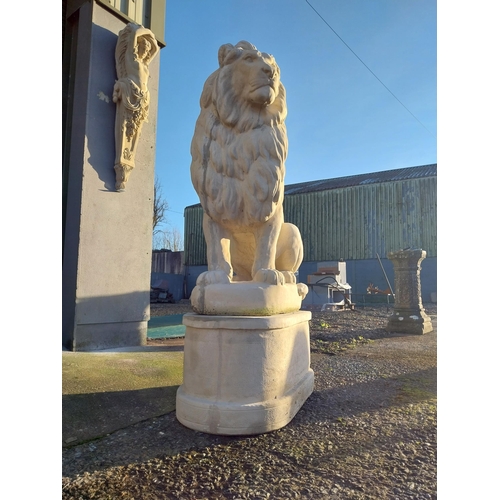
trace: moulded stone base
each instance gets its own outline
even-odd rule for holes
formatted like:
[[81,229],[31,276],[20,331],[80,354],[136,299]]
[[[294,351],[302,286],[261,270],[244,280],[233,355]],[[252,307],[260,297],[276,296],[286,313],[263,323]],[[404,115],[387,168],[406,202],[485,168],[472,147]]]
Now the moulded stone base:
[[191,296],[191,303],[195,312],[206,315],[266,316],[299,311],[302,304],[303,297],[307,294],[308,286],[301,283],[296,284],[274,285],[256,282],[234,282],[226,284],[197,285],[193,290]]
[[248,435],[266,433],[283,427],[290,422],[313,391],[314,381],[314,376],[311,370],[301,382],[286,395],[277,400],[246,404],[237,402],[231,403],[193,397],[185,394],[181,385],[177,394],[177,418],[185,426],[195,430],[212,434],[225,435]]
[[213,316],[186,314],[183,321],[186,326],[184,353],[184,380],[177,393],[176,416],[182,424],[192,429],[213,434],[230,435],[248,435],[268,432],[281,428],[290,422],[313,391],[314,374],[310,367],[309,322],[312,314],[306,310],[293,313],[263,317]]
[[424,334],[433,331],[432,323],[430,317],[422,310],[412,310],[396,309],[389,319],[386,330],[390,332],[410,334]]

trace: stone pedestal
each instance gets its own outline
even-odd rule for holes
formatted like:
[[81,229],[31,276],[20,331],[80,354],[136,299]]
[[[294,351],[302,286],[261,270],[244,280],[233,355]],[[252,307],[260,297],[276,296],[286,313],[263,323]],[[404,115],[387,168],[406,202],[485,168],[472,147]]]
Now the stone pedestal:
[[426,314],[422,304],[421,296],[420,273],[422,260],[426,257],[426,251],[419,249],[413,249],[409,250],[402,250],[388,253],[387,257],[393,262],[395,274],[395,299],[394,312],[390,318],[386,327],[387,331],[392,332],[415,334],[424,334],[433,330],[431,320]]
[[306,310],[264,317],[222,316],[212,316],[193,314],[185,314],[183,322],[186,327],[184,355],[184,380],[177,393],[176,418],[184,425],[192,429],[213,434],[228,435],[247,435],[263,433],[278,429],[289,423],[313,391],[314,375],[310,367],[309,321],[312,314]]

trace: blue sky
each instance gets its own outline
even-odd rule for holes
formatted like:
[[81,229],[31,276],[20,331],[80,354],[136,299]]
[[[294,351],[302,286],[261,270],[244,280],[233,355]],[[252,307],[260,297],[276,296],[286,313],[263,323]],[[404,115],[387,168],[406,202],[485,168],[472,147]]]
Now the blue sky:
[[[281,70],[281,77],[287,91],[289,152],[286,164],[286,184],[435,163],[437,159],[436,140],[436,30],[436,0],[384,0],[309,0],[310,5],[304,0],[256,0],[250,3],[230,0],[168,0],[167,5],[165,40],[167,45],[160,53],[160,81],[156,160],[156,173],[170,207],[166,229],[176,228],[183,233],[185,207],[199,202],[190,180],[190,145],[199,109],[199,99],[205,79],[217,68],[217,51],[222,44],[247,40],[261,50],[274,55]],[[318,12],[340,37],[340,39],[312,8]]]

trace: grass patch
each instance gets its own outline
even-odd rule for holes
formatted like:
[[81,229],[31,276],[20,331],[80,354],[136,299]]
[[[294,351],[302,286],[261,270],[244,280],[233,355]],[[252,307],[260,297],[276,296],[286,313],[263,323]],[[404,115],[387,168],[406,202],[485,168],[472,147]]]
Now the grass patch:
[[183,352],[109,352],[103,353],[63,352],[62,363],[62,376],[63,446],[74,446],[100,437],[138,422],[173,411],[175,407],[177,390],[183,379]]
[[430,400],[436,400],[437,396],[436,385],[436,375],[435,370],[426,370],[415,374],[415,373],[410,376],[403,376],[398,378],[401,384],[394,398],[395,403],[399,404],[414,403]]
[[127,353],[103,353],[63,352],[62,363],[62,389],[63,395],[121,391],[146,389],[156,387],[175,386],[182,384],[183,352],[149,352]]
[[310,343],[312,352],[334,355],[339,354],[355,347],[373,342],[372,340],[366,339],[361,336],[356,337],[358,338],[342,339],[335,341],[317,337],[311,339]]

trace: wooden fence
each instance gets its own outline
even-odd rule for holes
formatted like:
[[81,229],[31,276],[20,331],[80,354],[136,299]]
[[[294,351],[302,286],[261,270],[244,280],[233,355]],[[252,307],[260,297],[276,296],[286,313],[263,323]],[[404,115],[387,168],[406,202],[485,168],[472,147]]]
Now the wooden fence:
[[152,264],[151,273],[184,274],[184,252],[180,251],[176,252],[160,250],[153,250],[152,257]]

